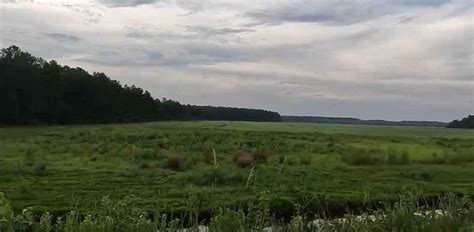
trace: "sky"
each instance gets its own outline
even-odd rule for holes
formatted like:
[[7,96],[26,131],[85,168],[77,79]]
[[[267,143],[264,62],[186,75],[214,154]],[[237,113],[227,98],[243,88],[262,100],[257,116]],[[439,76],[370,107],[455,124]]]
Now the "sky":
[[276,111],[283,115],[308,115],[354,117],[369,119],[450,121],[474,113],[474,0],[367,0],[363,1],[313,0],[126,0],[0,0],[0,48],[16,45],[36,56],[57,60],[60,64],[81,67],[90,72],[104,72],[112,79],[119,80],[122,84],[135,85],[147,90],[156,98],[169,98],[188,104],[257,108]]

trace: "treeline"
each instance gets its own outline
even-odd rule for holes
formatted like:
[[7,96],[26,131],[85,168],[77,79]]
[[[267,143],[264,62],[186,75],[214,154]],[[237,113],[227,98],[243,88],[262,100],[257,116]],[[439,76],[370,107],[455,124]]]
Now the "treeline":
[[319,123],[323,123],[346,124],[371,125],[383,125],[406,126],[417,126],[438,127],[445,127],[446,123],[442,122],[430,121],[397,121],[375,120],[364,120],[356,118],[334,117],[305,116],[282,116],[282,121],[287,122],[296,122]]
[[465,128],[474,129],[474,115],[467,115],[469,116],[462,118],[464,119],[459,120],[455,120],[451,122],[446,126],[449,128]]
[[112,80],[103,73],[95,72],[91,74],[79,67],[75,68],[59,65],[55,60],[47,61],[41,58],[35,57],[15,46],[11,46],[1,50],[0,65],[0,124],[60,124],[137,122],[167,120],[230,120],[253,121],[281,121],[279,113],[262,110],[222,107],[184,105],[176,101],[165,99],[154,99],[149,92],[135,86],[121,85],[118,81]]

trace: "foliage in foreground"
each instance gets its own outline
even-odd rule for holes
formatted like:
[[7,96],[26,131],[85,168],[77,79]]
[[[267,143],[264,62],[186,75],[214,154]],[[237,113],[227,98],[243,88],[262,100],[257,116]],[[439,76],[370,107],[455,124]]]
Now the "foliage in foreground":
[[199,204],[195,198],[189,198],[188,212],[179,218],[173,218],[158,212],[151,214],[140,209],[136,204],[139,199],[130,195],[119,201],[112,201],[107,196],[102,199],[95,212],[88,214],[84,214],[77,211],[71,211],[65,215],[57,217],[45,212],[39,217],[35,217],[31,208],[26,208],[20,215],[14,215],[4,195],[0,192],[0,231],[38,231],[42,232],[61,231],[183,231],[185,227],[189,231],[224,231],[228,232],[237,231],[243,232],[250,231],[346,231],[474,231],[474,210],[472,202],[466,197],[458,197],[453,194],[448,194],[439,198],[439,201],[429,208],[419,204],[416,196],[409,194],[400,196],[399,201],[394,204],[387,204],[384,210],[378,210],[360,215],[348,214],[341,218],[333,219],[308,215],[301,213],[301,206],[297,205],[295,215],[288,221],[278,220],[270,214],[268,206],[263,199],[259,204],[250,206],[244,210],[218,209],[208,221],[200,220],[196,208]]

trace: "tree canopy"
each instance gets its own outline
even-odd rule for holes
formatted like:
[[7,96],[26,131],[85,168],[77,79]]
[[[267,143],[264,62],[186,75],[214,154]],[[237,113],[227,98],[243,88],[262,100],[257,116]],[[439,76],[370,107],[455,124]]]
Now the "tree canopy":
[[11,46],[1,50],[0,63],[0,124],[43,124],[110,123],[151,121],[164,120],[230,120],[253,121],[281,121],[279,113],[262,110],[225,107],[200,106],[184,105],[176,101],[165,99],[154,99],[149,92],[139,87],[123,85],[115,80],[111,80],[105,73],[95,72],[91,74],[79,67],[74,68],[60,65],[55,60],[47,61],[41,58],[35,57],[16,46]]
[[464,119],[459,120],[455,120],[451,122],[446,126],[449,128],[465,128],[474,129],[474,115],[467,115],[469,116],[462,118]]

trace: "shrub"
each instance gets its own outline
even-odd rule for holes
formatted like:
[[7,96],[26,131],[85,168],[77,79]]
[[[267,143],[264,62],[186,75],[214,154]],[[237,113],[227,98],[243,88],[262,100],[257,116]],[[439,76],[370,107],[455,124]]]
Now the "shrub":
[[254,157],[250,154],[247,152],[240,150],[235,153],[234,154],[232,158],[234,162],[238,167],[242,167],[242,168],[250,166],[254,161]]
[[183,170],[184,168],[184,161],[181,157],[174,155],[170,155],[172,156],[168,156],[167,161],[167,168],[173,170],[177,171],[179,170]]
[[249,153],[245,151],[241,150],[237,150],[239,151],[234,152],[232,156],[232,159],[234,163],[237,163],[239,157],[244,155],[248,155]]
[[241,156],[240,156],[237,161],[237,166],[244,168],[250,166],[254,161],[253,157],[249,154]]

